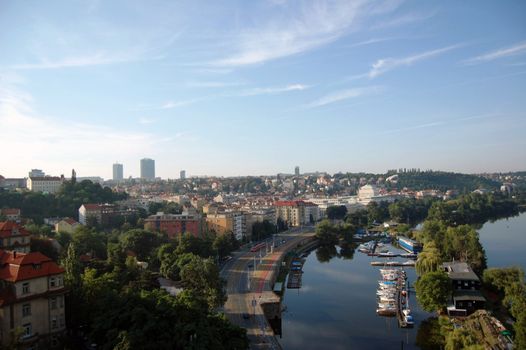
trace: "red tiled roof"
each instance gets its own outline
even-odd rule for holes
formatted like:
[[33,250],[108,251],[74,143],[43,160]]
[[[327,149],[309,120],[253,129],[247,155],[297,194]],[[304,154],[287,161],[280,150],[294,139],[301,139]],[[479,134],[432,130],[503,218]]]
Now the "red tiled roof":
[[71,218],[66,218],[62,221],[64,221],[70,225],[80,224],[77,221]]
[[301,200],[295,200],[291,201],[278,201],[274,202],[274,205],[277,206],[297,206],[301,205],[312,206],[316,205],[314,203],[308,202]]
[[24,228],[16,223],[12,221],[7,221],[3,222],[0,222],[0,238],[6,238],[14,236],[13,231],[14,229],[18,229],[18,234],[15,235],[18,236],[30,236],[30,233]]
[[0,212],[4,215],[20,215],[20,209],[16,208],[3,208],[5,209],[0,209]]
[[83,206],[84,206],[86,210],[99,210],[101,206],[98,204],[83,204]]
[[51,259],[39,252],[23,253],[0,250],[0,279],[14,282],[59,274],[64,272],[65,270],[59,266]]

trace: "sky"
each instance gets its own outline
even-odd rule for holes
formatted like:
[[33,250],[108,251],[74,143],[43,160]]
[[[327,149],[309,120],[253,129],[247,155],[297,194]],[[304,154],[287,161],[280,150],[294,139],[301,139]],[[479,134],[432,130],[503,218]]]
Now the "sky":
[[139,177],[140,158],[156,159],[156,176],[176,179],[183,168],[190,175],[266,175],[293,171],[296,164],[304,172],[377,172],[406,167],[471,173],[526,170],[526,1],[367,1],[295,1],[279,0],[257,1],[152,1],[108,0],[28,1],[0,0],[0,174],[6,177],[23,177],[34,167],[51,175],[70,174],[73,167],[78,175],[111,178],[113,162],[123,163],[125,176]]

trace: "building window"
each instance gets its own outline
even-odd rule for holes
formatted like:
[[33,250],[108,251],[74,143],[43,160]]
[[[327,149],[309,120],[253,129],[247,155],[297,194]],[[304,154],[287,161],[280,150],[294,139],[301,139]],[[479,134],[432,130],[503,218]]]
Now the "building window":
[[30,286],[29,282],[26,282],[22,284],[22,294],[26,294],[30,293]]
[[51,297],[50,300],[50,308],[52,309],[56,309],[57,307],[57,297]]
[[57,297],[59,301],[59,307],[62,308],[64,307],[64,298],[63,296],[59,296]]
[[50,287],[53,288],[57,286],[56,278],[55,277],[51,277],[50,280]]
[[29,323],[22,325],[23,329],[23,338],[26,338],[31,336],[32,334],[32,328],[30,323]]
[[51,323],[51,328],[54,329],[58,328],[57,316],[56,318],[56,316],[52,318]]
[[59,343],[58,340],[57,336],[53,335],[51,338],[51,346],[54,347],[58,346]]
[[64,314],[61,314],[60,317],[60,327],[64,327],[65,325],[65,321]]
[[63,286],[63,278],[64,277],[61,276],[57,277],[57,286]]
[[22,315],[23,317],[30,316],[31,314],[31,304],[29,303],[22,305]]

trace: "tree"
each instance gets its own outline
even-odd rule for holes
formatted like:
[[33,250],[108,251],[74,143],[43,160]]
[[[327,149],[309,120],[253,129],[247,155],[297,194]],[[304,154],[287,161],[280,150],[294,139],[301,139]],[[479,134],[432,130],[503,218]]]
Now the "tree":
[[48,239],[47,238],[31,237],[31,243],[30,248],[32,252],[38,251],[39,252],[50,258],[55,261],[57,261],[59,256],[58,252],[53,246],[52,242]]
[[204,259],[198,256],[194,255],[189,262],[182,267],[180,273],[182,282],[185,288],[193,292],[200,299],[205,300],[210,310],[223,305],[226,300],[226,295],[224,289],[225,281],[221,279],[217,266],[210,258]]
[[121,235],[119,239],[124,251],[130,250],[136,254],[139,261],[144,261],[148,260],[152,253],[154,249],[160,245],[163,240],[162,236],[158,233],[140,229],[133,229],[128,231]]
[[419,278],[415,285],[418,300],[423,309],[429,312],[440,311],[445,308],[449,299],[451,292],[451,281],[445,272],[439,271],[431,272],[425,274]]
[[419,275],[423,275],[430,272],[437,271],[440,266],[442,262],[440,253],[436,247],[434,241],[425,244],[423,251],[418,254],[418,259],[415,266],[416,270]]
[[85,226],[80,226],[82,227],[77,228],[72,237],[72,242],[75,243],[76,248],[79,254],[92,254],[92,256],[102,259],[106,259],[106,253],[105,236],[98,232]]
[[220,259],[221,259],[228,255],[232,251],[235,249],[234,243],[232,239],[233,238],[231,233],[221,235],[217,235],[212,244],[213,248],[217,253]]
[[485,348],[479,344],[479,342],[476,337],[472,332],[465,328],[458,328],[460,329],[455,329],[448,333],[446,337],[445,350],[469,349],[472,350],[484,350]]
[[346,206],[342,205],[340,206],[331,206],[327,207],[326,212],[327,217],[332,220],[340,220],[344,219],[347,214],[347,210]]
[[322,220],[316,227],[316,236],[321,246],[335,246],[338,242],[337,230],[335,228],[328,220]]

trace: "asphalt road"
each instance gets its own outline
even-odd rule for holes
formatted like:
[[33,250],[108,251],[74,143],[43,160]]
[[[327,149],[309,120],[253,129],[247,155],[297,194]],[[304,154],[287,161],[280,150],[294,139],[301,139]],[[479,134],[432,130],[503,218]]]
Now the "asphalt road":
[[[280,245],[274,249],[274,253],[260,257],[259,253],[250,252],[248,248],[232,254],[232,259],[222,266],[221,275],[227,282],[227,292],[228,298],[223,308],[225,314],[231,322],[247,330],[251,349],[281,349],[266,319],[260,304],[261,297],[272,295],[268,281],[272,275],[271,271],[275,263],[280,256],[295,246],[305,238],[307,232],[312,232],[313,228],[304,228],[276,235],[275,239]],[[260,253],[264,254],[265,248]]]

